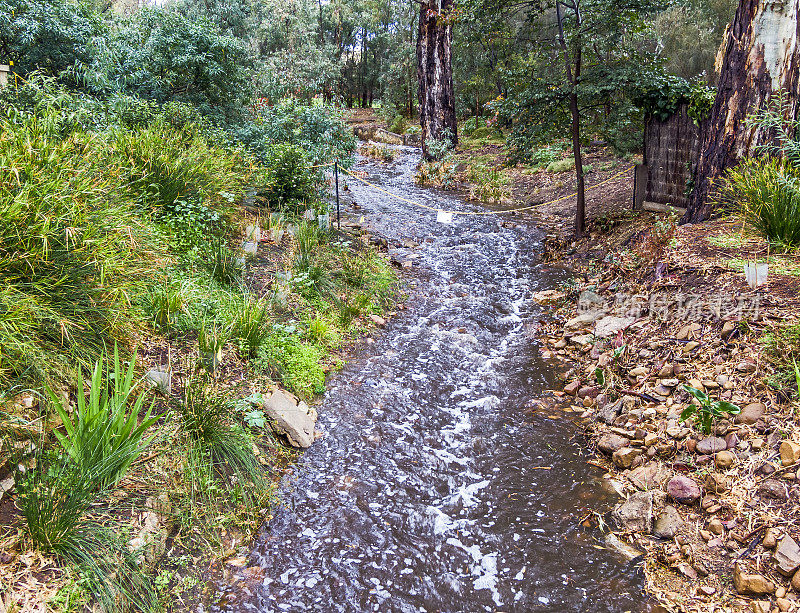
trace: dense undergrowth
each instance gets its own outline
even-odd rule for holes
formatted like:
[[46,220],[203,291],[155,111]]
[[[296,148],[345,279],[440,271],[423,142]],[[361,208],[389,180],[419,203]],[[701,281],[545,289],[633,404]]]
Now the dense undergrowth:
[[[274,497],[275,479],[294,456],[277,441],[259,408],[260,395],[276,382],[307,399],[324,390],[325,373],[337,365],[342,345],[365,329],[366,316],[382,311],[394,293],[396,278],[386,259],[356,238],[332,233],[302,218],[305,210],[325,211],[325,183],[320,165],[351,154],[355,144],[336,110],[288,101],[254,110],[248,133],[222,130],[185,103],[154,104],[130,96],[90,97],[36,76],[18,89],[3,92],[0,126],[0,464],[12,468],[19,521],[0,535],[4,539],[19,525],[22,536],[13,547],[36,549],[63,564],[59,601],[67,611],[94,600],[105,610],[155,609],[162,595],[180,587],[151,560],[152,535],[135,535],[129,509],[159,510],[174,525],[173,550],[207,553],[223,549],[220,533],[256,528]],[[165,347],[173,380],[149,385],[143,379],[146,354]],[[262,230],[272,238],[267,278],[257,272],[266,265],[243,250],[243,241],[256,242]]]

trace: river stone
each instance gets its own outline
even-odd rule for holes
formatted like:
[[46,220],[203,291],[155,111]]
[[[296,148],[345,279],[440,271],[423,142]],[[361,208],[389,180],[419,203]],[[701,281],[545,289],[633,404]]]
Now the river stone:
[[800,461],[800,445],[791,441],[783,441],[780,445],[780,452],[781,462],[783,466],[790,466]]
[[532,299],[538,304],[545,306],[551,306],[557,304],[566,298],[566,294],[563,292],[555,290],[545,290],[533,294]]
[[707,437],[698,442],[696,448],[696,453],[704,455],[713,454],[727,449],[727,443],[723,438],[711,436],[713,437]]
[[617,552],[629,560],[632,560],[642,555],[641,551],[619,539],[614,533],[608,533],[605,538],[605,542],[607,547]]
[[678,511],[672,505],[667,505],[660,514],[657,519],[654,526],[653,533],[656,537],[664,539],[669,539],[673,538],[683,526],[684,523]]
[[279,431],[286,435],[289,442],[295,447],[308,448],[313,443],[316,418],[316,411],[287,391],[278,389],[263,403],[266,415],[274,421]]
[[652,528],[653,496],[651,492],[635,492],[624,502],[617,505],[612,512],[612,518],[619,529],[625,532],[630,532],[649,533]]
[[583,312],[566,322],[565,327],[566,330],[577,330],[588,327],[596,321],[604,316],[604,312],[597,310]]
[[676,475],[667,483],[667,491],[670,497],[677,502],[689,505],[694,503],[700,498],[701,494],[699,486],[691,479],[682,475]]
[[592,343],[594,337],[590,334],[583,334],[585,335],[574,336],[570,338],[570,342],[581,347],[584,347]]
[[612,458],[613,461],[616,466],[622,469],[626,469],[631,468],[636,458],[642,453],[641,449],[629,447],[623,447],[613,453]]
[[786,534],[778,543],[773,558],[779,572],[785,576],[790,576],[794,574],[800,566],[800,548],[795,540],[790,536]]
[[758,488],[758,495],[761,497],[780,501],[784,501],[788,499],[788,492],[785,484],[780,481],[773,479],[767,479],[761,483]]
[[614,434],[603,434],[598,441],[597,445],[599,450],[604,453],[610,455],[626,446],[629,442],[627,438]]
[[717,453],[715,457],[715,463],[717,467],[722,470],[725,470],[731,467],[735,463],[736,459],[736,455],[730,451],[725,450]]
[[657,462],[650,462],[632,470],[628,475],[629,480],[639,489],[644,490],[650,490],[656,488],[661,488],[669,479],[672,473],[667,467]]
[[605,338],[617,335],[621,331],[627,328],[637,320],[632,317],[626,317],[606,316],[596,322],[595,327],[595,336],[599,338]]
[[748,574],[737,564],[734,569],[734,585],[738,593],[756,595],[771,594],[775,591],[775,586],[771,581],[759,574]]
[[605,406],[598,412],[597,417],[599,421],[608,425],[612,425],[618,416],[622,406],[622,400],[619,400],[611,404]]
[[734,423],[748,425],[752,425],[758,422],[764,415],[766,408],[763,403],[751,403],[744,407],[740,413],[734,417]]

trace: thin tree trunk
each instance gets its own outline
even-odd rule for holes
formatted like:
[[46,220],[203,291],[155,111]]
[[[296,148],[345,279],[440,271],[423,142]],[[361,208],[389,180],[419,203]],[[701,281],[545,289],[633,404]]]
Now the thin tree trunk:
[[754,154],[756,147],[770,142],[774,136],[770,131],[746,126],[746,118],[755,111],[766,106],[774,93],[784,90],[788,104],[788,119],[797,119],[798,112],[800,53],[798,46],[798,0],[741,0],[728,35],[723,63],[717,88],[717,96],[704,138],[697,169],[697,184],[683,221],[695,222],[707,219],[713,214],[715,189],[714,184],[720,180],[724,172],[744,158]]
[[575,13],[577,36],[575,45],[574,72],[569,51],[564,34],[563,19],[560,2],[556,4],[559,30],[559,38],[564,58],[566,74],[571,89],[569,97],[574,158],[575,164],[577,197],[575,223],[575,235],[579,237],[585,233],[585,184],[582,161],[581,137],[580,128],[580,112],[578,99],[577,86],[581,75],[582,63],[582,42],[580,37],[581,17],[579,5],[577,1],[571,7]]
[[427,160],[432,158],[427,149],[427,139],[442,139],[446,130],[450,131],[449,137],[454,147],[458,142],[452,67],[451,62],[452,28],[450,17],[453,0],[424,0],[421,5],[419,16],[417,47],[417,57],[419,92],[419,109],[423,154]]

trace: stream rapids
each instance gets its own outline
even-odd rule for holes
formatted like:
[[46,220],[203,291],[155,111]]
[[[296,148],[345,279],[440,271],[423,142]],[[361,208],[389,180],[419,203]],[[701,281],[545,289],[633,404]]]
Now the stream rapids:
[[[579,430],[569,416],[526,410],[537,397],[557,384],[552,368],[541,357],[531,333],[544,314],[531,298],[536,291],[554,288],[565,275],[538,262],[542,233],[507,216],[456,216],[452,224],[437,223],[435,213],[392,198],[348,178],[349,195],[360,208],[354,212],[371,232],[385,237],[402,258],[414,257],[408,309],[391,320],[378,340],[329,380],[317,427],[326,434],[303,455],[295,471],[281,483],[283,503],[256,541],[248,565],[264,568],[263,579],[224,586],[216,611],[257,612],[538,612],[637,613],[655,610],[642,593],[644,580],[636,564],[603,547],[600,535],[579,525],[590,511],[610,509],[615,500],[602,485],[602,471],[585,463]],[[406,198],[448,210],[483,210],[452,195],[417,187],[413,179],[419,150],[398,147],[398,160],[389,167],[364,160],[358,167],[370,181]]]

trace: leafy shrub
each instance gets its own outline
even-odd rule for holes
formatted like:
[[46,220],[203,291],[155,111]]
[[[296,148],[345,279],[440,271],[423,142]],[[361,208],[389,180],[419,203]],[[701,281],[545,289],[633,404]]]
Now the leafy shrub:
[[476,140],[480,140],[487,139],[492,137],[497,134],[493,129],[487,126],[482,126],[474,129],[471,133],[471,138]]
[[144,405],[146,390],[133,399],[135,358],[134,354],[126,372],[122,371],[118,352],[115,346],[113,372],[105,371],[102,358],[95,365],[91,380],[88,402],[83,393],[84,385],[82,373],[79,374],[76,415],[73,422],[68,413],[68,404],[49,388],[48,395],[51,403],[58,413],[66,432],[53,431],[63,449],[76,464],[87,483],[98,478],[97,488],[106,488],[116,484],[124,475],[131,464],[149,444],[152,438],[144,439],[144,432],[157,421],[158,417],[150,417],[153,406],[151,402],[140,423],[138,419]]
[[269,162],[272,156],[269,152],[270,147],[280,144],[294,145],[305,151],[310,164],[320,164],[338,159],[343,162],[349,160],[356,148],[356,138],[344,120],[342,111],[332,105],[305,105],[295,98],[287,98],[271,106],[266,99],[259,99],[253,107],[253,121],[241,125],[234,133],[237,139],[244,143],[262,161]]
[[[93,60],[97,50],[93,43],[95,39],[104,35],[107,30],[102,18],[88,3],[75,3],[68,0],[0,0],[0,38],[4,53],[3,62],[13,61],[15,71],[25,77],[35,70],[44,70],[55,77],[78,65],[89,65]],[[76,81],[73,73],[71,81]]]
[[776,158],[747,159],[737,167],[726,174],[725,182],[720,195],[720,202],[729,207],[738,206],[744,218],[750,226],[769,241],[775,249],[788,251],[795,250],[800,246],[800,171],[787,161]]
[[531,151],[527,161],[534,167],[543,167],[547,168],[551,163],[556,162],[562,159],[564,150],[563,146],[554,145],[538,148]]
[[229,120],[237,117],[253,89],[249,73],[251,61],[246,45],[243,41],[222,34],[217,26],[202,15],[190,19],[171,7],[158,8],[145,6],[123,21],[108,39],[107,47],[93,63],[91,79],[112,89],[120,88],[126,92],[161,103],[176,101],[190,103],[199,109],[202,114]]
[[553,173],[558,173],[570,171],[575,169],[575,163],[574,159],[570,158],[565,158],[552,162],[547,166],[546,171]]
[[304,342],[293,332],[289,332],[280,327],[276,327],[261,350],[254,365],[256,369],[267,373],[274,377],[278,377],[285,387],[299,396],[307,398],[324,391],[325,375],[319,364],[324,354],[318,347]]
[[312,165],[299,145],[285,143],[273,146],[267,149],[262,159],[270,171],[270,180],[268,185],[261,194],[270,205],[280,208],[293,207],[298,210],[303,203],[317,196],[319,184],[316,173],[308,166]]
[[462,127],[462,133],[467,136],[471,136],[474,132],[477,127],[479,127],[478,122],[481,118],[469,117],[464,123]]

